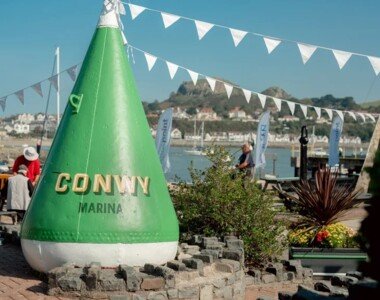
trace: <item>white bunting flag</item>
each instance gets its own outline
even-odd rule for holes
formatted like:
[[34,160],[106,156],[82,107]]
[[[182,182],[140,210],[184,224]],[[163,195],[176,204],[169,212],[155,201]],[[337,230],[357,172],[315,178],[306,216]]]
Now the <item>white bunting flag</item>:
[[67,72],[72,81],[75,81],[76,79],[77,73],[76,75],[77,71],[77,65],[76,65],[72,67],[68,69],[67,68]]
[[357,118],[356,115],[354,115],[356,114],[350,111],[348,113],[356,122]]
[[54,87],[57,92],[58,90],[58,74],[57,74],[53,76],[48,79]]
[[281,108],[282,100],[277,98],[273,97],[273,100],[279,112],[280,110],[281,112]]
[[2,109],[3,113],[5,111],[6,103],[6,97],[4,97],[0,99],[0,105]]
[[374,122],[376,122],[376,120],[372,114],[364,114]]
[[209,84],[212,91],[214,92],[216,83],[216,80],[212,78],[206,76],[206,79]]
[[128,42],[123,31],[121,31],[123,45],[127,45],[128,43]]
[[191,70],[187,69],[188,72],[194,84],[194,86],[196,85],[198,78],[198,76],[199,74]]
[[198,35],[200,41],[208,32],[209,32],[214,25],[214,24],[209,23],[200,21],[198,20],[194,20]]
[[128,4],[129,6],[132,19],[133,20],[145,10],[147,8],[140,6],[129,3]]
[[24,90],[20,90],[16,92],[15,93],[16,96],[22,104],[24,104]]
[[269,38],[268,37],[264,37],[263,39],[265,43],[268,53],[269,55],[281,42],[281,40]]
[[305,117],[306,119],[307,117],[307,106],[305,105],[301,105],[300,103],[300,107]]
[[243,31],[235,29],[229,28],[230,31],[232,36],[235,47],[237,47],[247,34],[248,32]]
[[293,115],[294,115],[295,108],[295,104],[294,102],[286,101],[290,110],[292,116]]
[[317,118],[320,119],[321,115],[321,108],[317,107],[313,107],[317,115]]
[[378,57],[376,57],[368,56],[368,58],[373,68],[376,75],[378,75],[380,72],[380,58]]
[[358,114],[362,119],[364,123],[366,120],[365,115],[362,113],[358,113]]
[[157,57],[145,52],[144,53],[148,67],[148,70],[151,71],[155,64],[157,59]]
[[171,78],[172,80],[175,76],[178,69],[178,65],[174,64],[170,62],[166,61],[166,62],[169,72]]
[[342,111],[338,110],[334,110],[337,115],[343,120],[344,120],[344,115]]
[[352,53],[338,50],[332,50],[332,51],[340,69],[342,69],[345,65],[352,55]]
[[33,90],[37,93],[42,97],[43,97],[42,89],[41,86],[41,82],[37,83],[31,86]]
[[267,96],[259,93],[257,95],[260,101],[262,108],[264,109],[265,107]]
[[331,109],[324,109],[325,111],[328,115],[330,120],[332,119],[333,115],[333,113]]
[[162,12],[161,13],[161,14],[165,29],[169,27],[179,20],[180,18],[180,16],[170,14]]
[[226,83],[223,83],[227,93],[228,99],[229,99],[232,93],[233,87],[233,86]]
[[311,57],[313,55],[317,48],[316,46],[307,44],[299,43],[297,43],[297,45],[299,49],[303,63],[304,64],[306,64]]
[[242,89],[243,92],[246,100],[248,104],[249,102],[250,104],[251,95],[252,97],[252,92],[248,90],[244,89]]
[[120,15],[126,15],[126,11],[124,6],[122,2],[120,1],[118,1],[118,10]]

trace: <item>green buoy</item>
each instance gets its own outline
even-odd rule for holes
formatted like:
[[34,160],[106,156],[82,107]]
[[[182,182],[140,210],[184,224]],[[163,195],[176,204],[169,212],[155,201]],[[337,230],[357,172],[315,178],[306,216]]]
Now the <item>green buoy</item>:
[[88,50],[79,75],[71,94],[43,170],[41,177],[22,225],[21,238],[22,249],[29,264],[36,270],[45,272],[70,261],[80,266],[99,261],[104,267],[114,267],[120,264],[140,266],[146,263],[162,264],[175,257],[178,243],[178,224],[161,166],[137,90],[132,71],[125,53],[121,31],[119,27],[118,1],[112,1],[105,6]]

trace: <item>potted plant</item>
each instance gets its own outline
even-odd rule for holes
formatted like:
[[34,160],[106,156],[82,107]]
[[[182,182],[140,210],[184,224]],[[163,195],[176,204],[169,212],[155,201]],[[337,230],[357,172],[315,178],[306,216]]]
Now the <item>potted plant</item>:
[[352,187],[348,185],[337,185],[337,173],[328,168],[324,168],[316,171],[315,181],[309,181],[303,180],[292,185],[294,194],[289,196],[295,204],[296,209],[298,213],[298,222],[292,226],[289,232],[290,252],[290,257],[296,259],[300,259],[304,266],[312,268],[315,273],[341,273],[349,271],[356,270],[358,262],[367,259],[367,255],[358,248],[358,242],[359,236],[354,230],[339,222],[343,219],[348,210],[352,209],[356,204],[356,199],[359,193],[354,191]]

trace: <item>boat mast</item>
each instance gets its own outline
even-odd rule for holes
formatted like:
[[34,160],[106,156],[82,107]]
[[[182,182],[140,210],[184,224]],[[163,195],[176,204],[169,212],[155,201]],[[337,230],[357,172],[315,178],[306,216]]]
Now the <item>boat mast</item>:
[[56,95],[57,105],[57,120],[56,127],[58,128],[60,120],[60,48],[58,47],[57,46],[55,54],[56,56],[56,65],[57,83],[57,91]]
[[204,121],[202,121],[201,132],[201,148],[205,147],[204,146]]
[[196,129],[196,116],[194,116],[194,131],[193,144],[193,148],[196,148],[196,134],[197,136]]

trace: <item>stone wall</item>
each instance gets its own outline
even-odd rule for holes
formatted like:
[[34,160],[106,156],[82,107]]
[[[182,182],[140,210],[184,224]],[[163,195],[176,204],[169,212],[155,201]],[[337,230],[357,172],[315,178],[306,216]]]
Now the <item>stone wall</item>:
[[312,277],[312,270],[303,268],[298,261],[285,261],[281,263],[268,264],[264,269],[244,268],[244,242],[232,236],[227,236],[221,241],[215,237],[209,237],[193,236],[190,243],[183,243],[179,245],[176,259],[163,265],[146,264],[141,268],[122,265],[115,269],[105,269],[95,262],[83,268],[78,268],[71,263],[52,270],[48,275],[49,281],[49,295],[76,296],[99,298],[122,299],[199,299],[203,300],[220,299],[244,299],[246,287],[250,285],[264,285],[279,282],[307,283]]

